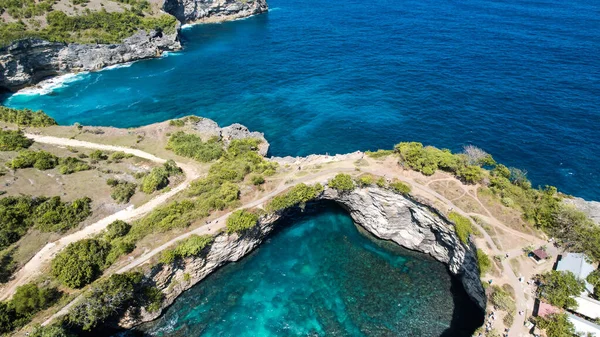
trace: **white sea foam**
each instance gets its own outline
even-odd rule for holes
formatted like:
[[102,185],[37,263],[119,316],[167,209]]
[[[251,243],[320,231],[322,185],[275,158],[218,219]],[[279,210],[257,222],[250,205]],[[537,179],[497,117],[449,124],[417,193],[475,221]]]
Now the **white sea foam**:
[[71,73],[47,79],[40,82],[34,86],[25,88],[18,91],[13,95],[45,95],[50,93],[57,89],[65,86],[70,83],[80,80],[86,77],[90,72],[81,72],[79,73]]
[[117,64],[109,66],[101,69],[100,71],[111,70],[115,69],[122,68],[130,67],[134,62],[129,62],[125,63]]

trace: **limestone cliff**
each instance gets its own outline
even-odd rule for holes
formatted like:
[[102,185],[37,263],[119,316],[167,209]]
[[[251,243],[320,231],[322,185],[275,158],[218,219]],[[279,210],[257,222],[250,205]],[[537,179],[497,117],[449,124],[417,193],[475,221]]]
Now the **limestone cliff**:
[[165,0],[163,6],[164,11],[174,16],[182,23],[199,22],[216,22],[237,19],[265,12],[269,9],[266,0]]
[[371,187],[342,193],[332,189],[326,189],[321,198],[335,201],[348,211],[355,222],[380,239],[390,240],[405,248],[427,254],[448,266],[450,272],[460,279],[468,295],[481,308],[486,308],[486,296],[480,281],[476,256],[472,248],[465,245],[459,240],[451,223],[432,207],[423,202],[399,195],[389,190]]
[[0,49],[0,90],[14,91],[27,86],[35,84],[47,77],[73,72],[97,70],[107,66],[143,59],[160,56],[164,51],[172,51],[181,49],[177,33],[169,34],[153,31],[147,32],[141,31],[126,39],[120,44],[74,44],[54,43],[38,39],[29,39],[17,41],[4,48]]
[[[478,275],[477,260],[472,249],[462,244],[455,233],[452,224],[433,209],[425,204],[381,188],[370,187],[343,193],[327,188],[317,199],[334,201],[347,210],[356,223],[379,238],[389,240],[409,249],[425,253],[448,265],[449,271],[461,281],[472,300],[483,310],[486,305],[486,297]],[[161,310],[150,313],[143,309],[132,308],[120,321],[118,325],[127,328],[158,318],[163,309],[167,307],[184,291],[190,288],[219,267],[230,261],[237,261],[258,246],[274,229],[276,222],[283,214],[273,214],[261,218],[257,226],[241,236],[221,233],[216,236],[213,244],[203,256],[189,258],[167,265],[157,265],[145,274],[149,282],[154,284],[166,295]]]

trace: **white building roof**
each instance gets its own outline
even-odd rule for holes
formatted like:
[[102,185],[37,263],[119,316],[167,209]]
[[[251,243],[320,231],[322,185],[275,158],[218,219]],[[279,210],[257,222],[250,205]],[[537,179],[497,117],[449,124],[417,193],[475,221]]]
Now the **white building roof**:
[[598,301],[588,297],[577,297],[574,299],[578,302],[578,307],[574,311],[589,318],[594,319],[600,318],[600,301]]
[[585,281],[586,290],[590,293],[593,293],[593,286],[586,281],[587,276],[596,269],[591,263],[587,262],[584,254],[580,253],[568,253],[563,255],[561,260],[558,262],[556,270],[559,271],[569,271],[573,273],[576,277]]
[[583,334],[592,333],[596,336],[600,336],[600,326],[591,322],[571,314],[568,314],[568,317],[569,321],[574,325],[576,333]]

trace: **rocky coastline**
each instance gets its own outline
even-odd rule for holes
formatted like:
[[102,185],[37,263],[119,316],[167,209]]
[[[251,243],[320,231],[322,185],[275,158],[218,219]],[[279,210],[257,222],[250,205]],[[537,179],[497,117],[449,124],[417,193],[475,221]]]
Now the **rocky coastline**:
[[217,22],[237,19],[265,12],[269,9],[265,0],[252,0],[248,1],[230,0],[166,0],[163,4],[163,10],[177,18],[180,22],[177,27],[176,32],[172,34],[165,34],[159,31],[140,31],[119,44],[84,44],[51,42],[39,39],[27,39],[16,41],[0,50],[0,91],[16,91],[25,87],[34,85],[45,79],[60,75],[85,71],[94,71],[110,66],[145,59],[159,57],[166,51],[176,51],[182,48],[179,38],[180,24],[198,22]]
[[[462,244],[458,238],[450,221],[426,203],[378,187],[369,187],[341,193],[328,187],[315,201],[333,201],[346,209],[357,224],[378,238],[392,241],[406,248],[429,255],[448,266],[449,272],[460,280],[470,298],[484,311],[486,306],[486,295],[479,278],[477,261],[474,248]],[[213,243],[202,256],[191,257],[168,264],[158,264],[145,273],[146,282],[156,286],[164,295],[164,300],[159,310],[150,312],[143,308],[130,308],[120,319],[118,323],[119,327],[128,329],[157,318],[186,290],[194,286],[215,270],[226,263],[239,260],[261,244],[276,228],[278,220],[286,216],[286,211],[261,216],[257,225],[242,235],[221,233],[217,234]]]

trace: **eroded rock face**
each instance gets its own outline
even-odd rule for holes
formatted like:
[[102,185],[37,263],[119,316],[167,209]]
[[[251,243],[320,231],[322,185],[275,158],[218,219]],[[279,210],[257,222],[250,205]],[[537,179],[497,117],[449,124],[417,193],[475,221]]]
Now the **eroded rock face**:
[[473,249],[462,244],[455,232],[452,224],[433,208],[425,203],[413,200],[384,189],[370,187],[342,193],[332,189],[326,189],[321,198],[335,201],[348,211],[355,222],[380,239],[390,240],[405,248],[424,253],[447,265],[451,273],[460,279],[468,295],[483,311],[486,306],[486,297],[479,276],[477,259]]
[[583,212],[591,218],[595,222],[600,225],[600,202],[594,201],[587,201],[581,198],[574,197],[576,198],[564,199],[565,204],[571,204]]
[[246,126],[236,123],[226,127],[221,128],[217,123],[209,119],[205,118],[194,124],[193,128],[200,133],[201,133],[205,141],[209,138],[216,137],[222,140],[227,147],[232,140],[240,139],[253,138],[261,140],[261,142],[258,147],[258,153],[262,156],[266,156],[270,145],[264,136],[264,134],[260,132],[251,132]]
[[176,17],[180,22],[184,23],[208,21],[216,22],[229,20],[246,17],[268,11],[268,6],[265,0],[165,0],[163,6],[164,11]]
[[[371,187],[343,193],[327,188],[318,199],[335,201],[347,210],[355,222],[377,237],[395,242],[403,247],[428,254],[448,266],[450,272],[461,280],[467,293],[476,304],[484,310],[487,303],[484,290],[479,279],[477,261],[472,249],[462,244],[454,232],[453,225],[441,216],[430,206],[384,189]],[[187,258],[169,265],[158,265],[146,274],[148,281],[154,284],[166,295],[161,310],[151,313],[142,308],[131,309],[119,322],[120,327],[128,328],[158,318],[164,309],[172,304],[181,293],[193,286],[219,267],[230,261],[237,261],[255,248],[272,232],[280,214],[273,214],[261,218],[257,226],[242,236],[234,235],[229,236],[223,233],[217,235],[214,242],[205,256]]]
[[155,31],[146,32],[141,31],[126,39],[120,44],[74,44],[54,43],[37,39],[30,39],[18,41],[0,50],[0,89],[14,91],[37,83],[45,78],[72,72],[98,70],[107,66],[160,56],[164,51],[172,51],[182,49],[177,34],[165,34]]

